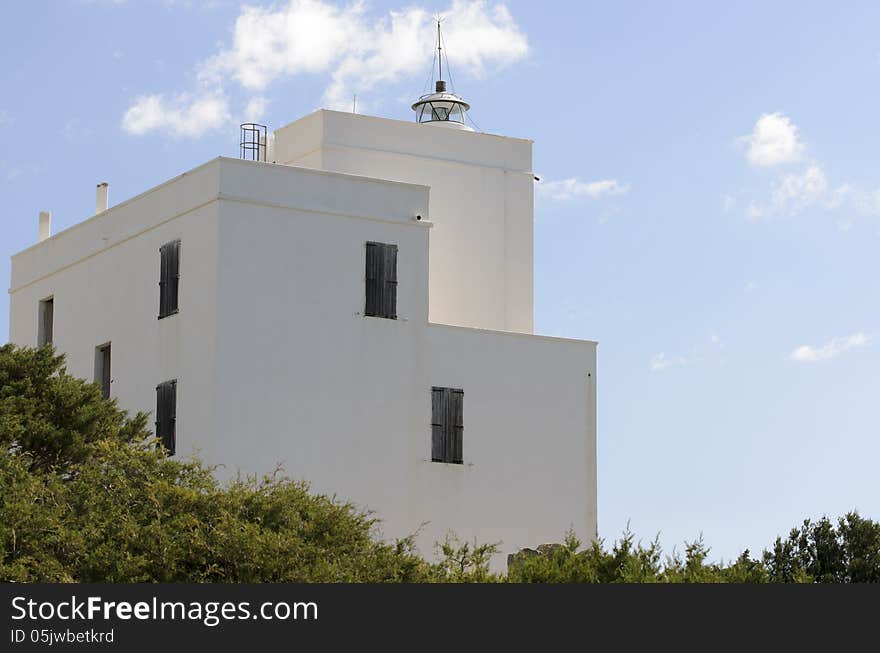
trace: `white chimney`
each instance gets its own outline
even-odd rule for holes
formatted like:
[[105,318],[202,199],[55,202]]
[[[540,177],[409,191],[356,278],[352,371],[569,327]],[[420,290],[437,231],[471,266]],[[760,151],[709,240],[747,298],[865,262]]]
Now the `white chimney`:
[[96,192],[96,209],[95,213],[98,214],[108,209],[109,193],[109,184],[106,182],[102,182],[97,185]]
[[39,243],[47,239],[51,236],[51,212],[47,211],[41,211],[39,214]]

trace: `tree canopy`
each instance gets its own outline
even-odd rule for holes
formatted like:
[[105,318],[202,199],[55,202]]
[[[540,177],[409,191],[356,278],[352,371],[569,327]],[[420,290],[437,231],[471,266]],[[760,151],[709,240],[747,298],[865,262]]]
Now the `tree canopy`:
[[411,537],[389,542],[378,538],[376,517],[332,497],[311,493],[306,483],[275,474],[262,478],[239,478],[222,485],[210,469],[197,460],[167,457],[147,428],[147,414],[130,415],[102,396],[99,386],[68,375],[63,358],[47,346],[37,349],[0,346],[0,582],[532,582],[555,583],[716,582],[880,582],[880,524],[851,512],[834,523],[827,518],[805,522],[754,559],[747,550],[731,564],[709,562],[709,550],[700,540],[686,545],[684,555],[662,556],[659,540],[643,545],[628,531],[609,547],[601,540],[583,546],[572,533],[561,543],[511,555],[508,574],[491,573],[489,563],[499,546],[451,539],[437,545],[437,561],[428,561],[416,550]]
[[708,561],[709,549],[701,539],[685,544],[684,554],[663,557],[658,539],[645,544],[635,542],[634,535],[628,531],[608,548],[601,539],[584,548],[574,535],[568,534],[564,544],[539,547],[536,551],[527,550],[510,557],[508,576],[509,582],[578,583],[826,583],[880,582],[880,523],[862,517],[856,512],[849,512],[834,524],[827,516],[815,522],[806,519],[800,528],[794,528],[786,539],[777,538],[773,546],[754,559],[747,549],[732,563],[717,563]]

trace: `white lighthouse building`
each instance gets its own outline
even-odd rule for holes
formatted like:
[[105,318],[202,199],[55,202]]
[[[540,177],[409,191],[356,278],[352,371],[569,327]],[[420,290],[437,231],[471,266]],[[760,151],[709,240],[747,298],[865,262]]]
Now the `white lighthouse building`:
[[404,536],[419,529],[418,544],[425,555],[451,530],[465,539],[501,543],[502,553],[561,539],[569,527],[586,540],[596,534],[596,342],[545,337],[533,333],[533,184],[531,141],[476,132],[465,126],[467,103],[438,84],[435,92],[416,101],[413,123],[321,109],[274,132],[274,138],[245,139],[244,153],[258,160],[219,157],[115,206],[108,206],[106,184],[98,187],[96,214],[53,236],[47,213],[40,216],[39,242],[11,257],[10,340],[21,346],[50,342],[67,356],[69,372],[97,382],[125,409],[154,414],[157,433],[173,456],[199,455],[223,476],[270,473],[280,464],[287,475],[308,480],[314,489],[376,511],[384,537]]

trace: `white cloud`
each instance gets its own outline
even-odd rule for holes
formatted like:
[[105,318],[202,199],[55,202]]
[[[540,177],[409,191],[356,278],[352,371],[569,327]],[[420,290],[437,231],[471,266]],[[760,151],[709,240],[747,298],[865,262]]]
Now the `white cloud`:
[[264,116],[269,102],[267,98],[263,96],[258,96],[251,99],[247,104],[244,111],[243,122],[258,122],[262,120]]
[[[777,216],[793,216],[812,208],[831,211],[844,210],[849,213],[837,220],[838,228],[845,231],[853,226],[852,214],[863,215],[880,215],[880,190],[867,190],[857,184],[846,182],[834,187],[829,182],[823,167],[818,161],[807,161],[801,171],[779,174],[771,185],[769,197],[763,200],[752,200],[746,207],[746,217],[752,220]],[[756,123],[753,134],[741,139],[749,143],[748,159],[754,166],[769,166],[801,160],[804,148],[798,137],[798,128],[785,116],[779,113],[764,114]],[[726,195],[724,209],[733,208],[732,196]]]
[[[225,112],[227,82],[232,81],[245,90],[264,93],[274,81],[301,75],[324,75],[329,78],[321,101],[329,108],[350,110],[352,96],[357,93],[359,107],[371,106],[370,96],[380,94],[384,86],[402,79],[418,77],[420,85],[432,57],[436,33],[432,14],[427,9],[413,6],[391,11],[378,18],[368,16],[366,2],[357,0],[345,6],[319,0],[288,0],[268,7],[243,6],[235,22],[231,45],[198,64],[199,97],[210,95],[217,116]],[[454,0],[443,12],[443,36],[453,73],[477,78],[522,59],[529,51],[528,41],[503,3],[490,4],[485,0]],[[149,116],[185,114],[189,106],[184,102],[162,112],[162,95],[150,95],[139,99],[129,111]],[[139,119],[125,122],[139,127],[137,133],[168,127],[176,133],[194,133],[178,126],[186,120]]]
[[845,216],[837,220],[838,227],[845,231],[853,227],[853,214],[872,216],[880,215],[880,190],[868,191],[849,183],[844,183],[836,187],[832,188],[822,167],[817,163],[811,163],[803,172],[780,175],[772,185],[769,199],[762,201],[751,201],[746,209],[746,215],[751,221],[764,218],[797,215],[808,209],[815,208],[831,211],[844,210],[848,212]]
[[[206,80],[232,78],[247,89],[263,91],[276,79],[303,74],[330,74],[330,83],[324,93],[323,102],[332,108],[348,108],[354,93],[361,95],[376,91],[378,86],[410,76],[423,75],[432,55],[435,39],[433,15],[421,6],[392,11],[378,19],[370,19],[363,1],[341,7],[319,0],[290,0],[285,4],[266,8],[245,6],[236,21],[232,46],[205,61],[199,75]],[[528,42],[504,4],[490,5],[483,0],[454,0],[444,12],[443,38],[455,72],[481,78],[488,69],[511,64],[528,54]]]
[[862,332],[857,333],[846,337],[837,337],[822,345],[816,347],[808,345],[801,346],[792,351],[790,355],[790,360],[801,362],[816,362],[830,360],[847,351],[852,349],[869,345],[871,341],[871,337]]
[[853,199],[858,195],[858,191],[851,185],[847,183],[834,189],[827,197],[824,202],[826,208],[831,209],[836,209],[842,207],[849,201]]
[[688,365],[690,361],[682,357],[670,358],[667,357],[663,351],[651,357],[650,367],[652,371],[661,371],[673,367],[682,367]]
[[[773,216],[791,216],[828,199],[828,182],[824,172],[818,164],[812,164],[801,174],[793,173],[782,176],[773,187],[769,201],[762,203],[751,202],[747,209],[747,216],[752,220]],[[826,201],[824,206],[832,208]]]
[[748,144],[748,160],[752,165],[763,167],[800,161],[806,146],[798,139],[798,129],[787,116],[777,112],[762,115],[755,124],[752,134],[740,139]]
[[230,77],[247,89],[263,91],[276,77],[325,72],[351,49],[363,49],[363,35],[358,32],[364,20],[365,5],[359,2],[346,7],[340,7],[317,0],[291,0],[286,5],[266,7],[244,6],[235,22],[232,47],[213,56],[202,64],[200,74],[203,79],[216,80]]
[[176,136],[197,137],[208,131],[222,126],[230,120],[227,99],[222,95],[211,93],[200,95],[181,94],[168,101],[162,94],[142,96],[136,99],[123,118],[122,125],[124,130],[135,135],[140,135],[156,129],[162,129]]
[[3,110],[0,110],[0,128],[4,128],[11,127],[14,123],[14,121],[7,111]]
[[588,197],[592,199],[597,199],[604,196],[621,195],[629,192],[629,184],[621,184],[618,180],[612,179],[583,182],[574,177],[562,180],[540,182],[536,188],[537,194],[556,200],[564,201],[582,197]]

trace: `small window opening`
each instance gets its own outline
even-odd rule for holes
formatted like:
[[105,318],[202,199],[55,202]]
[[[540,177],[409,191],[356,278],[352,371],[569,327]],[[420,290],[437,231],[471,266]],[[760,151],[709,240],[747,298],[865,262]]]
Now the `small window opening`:
[[109,400],[111,389],[111,343],[106,343],[95,348],[95,367],[94,380],[100,384],[103,398]]
[[38,315],[38,335],[37,342],[38,346],[48,345],[53,343],[54,315],[54,298],[50,297],[39,302]]
[[365,315],[375,317],[391,319],[397,319],[396,303],[397,293],[397,260],[398,246],[394,244],[388,244],[373,242],[367,242],[366,247],[366,290]]
[[155,433],[159,441],[159,446],[165,449],[168,455],[174,455],[176,450],[176,380],[170,380],[159,384],[156,389],[157,393],[157,403]]
[[463,389],[439,387],[432,387],[432,461],[437,462],[459,464],[463,464]]
[[179,284],[180,240],[164,244],[160,249],[160,277],[159,286],[160,290],[159,305],[159,319],[178,313],[178,302]]

